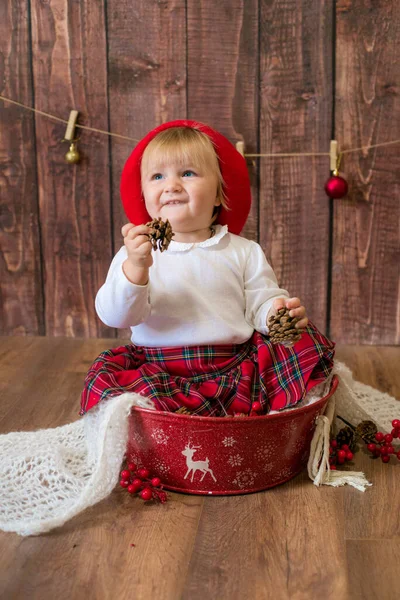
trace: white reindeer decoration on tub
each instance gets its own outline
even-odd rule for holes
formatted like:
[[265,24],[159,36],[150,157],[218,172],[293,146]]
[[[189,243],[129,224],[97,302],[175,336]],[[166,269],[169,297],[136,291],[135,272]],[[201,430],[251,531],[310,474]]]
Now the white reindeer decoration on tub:
[[189,444],[185,446],[185,449],[181,452],[186,458],[186,462],[188,469],[184,478],[185,480],[191,471],[192,471],[191,481],[193,482],[193,478],[196,471],[200,470],[203,474],[200,480],[201,481],[203,480],[207,472],[211,474],[212,478],[216,481],[216,479],[212,471],[209,467],[209,461],[208,457],[203,461],[193,461],[192,458],[197,449],[201,448],[201,446],[191,446],[189,441]]

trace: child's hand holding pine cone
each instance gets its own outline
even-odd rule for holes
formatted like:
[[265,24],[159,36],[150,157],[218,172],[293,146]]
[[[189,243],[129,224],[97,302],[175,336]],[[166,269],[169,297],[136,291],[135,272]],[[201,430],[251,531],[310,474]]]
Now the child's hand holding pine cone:
[[301,339],[301,335],[308,323],[305,307],[301,305],[300,298],[275,298],[272,309],[268,312],[267,323],[269,330],[269,336],[272,343],[281,343],[286,346],[291,346]]

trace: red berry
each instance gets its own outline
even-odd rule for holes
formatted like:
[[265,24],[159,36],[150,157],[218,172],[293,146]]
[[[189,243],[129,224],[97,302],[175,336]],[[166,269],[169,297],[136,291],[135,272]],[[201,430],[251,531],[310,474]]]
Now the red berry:
[[128,469],[131,471],[135,471],[136,469],[136,464],[131,462],[131,463],[128,464]]
[[335,464],[336,460],[336,459],[334,456],[333,458],[329,458],[329,464],[331,465]]
[[345,460],[345,457],[338,457],[337,462],[340,464],[344,464]]
[[388,455],[388,447],[386,446],[382,446],[380,452],[382,456],[387,455]]
[[139,488],[141,487],[143,483],[141,479],[137,478],[134,478],[131,483],[131,484],[139,487]]
[[332,470],[337,470],[337,469],[336,465],[331,465],[330,468]]
[[346,455],[346,452],[343,450],[339,450],[337,453],[338,459],[345,459]]
[[158,493],[158,497],[161,503],[165,503],[167,500],[167,494],[163,491],[159,491]]
[[150,488],[144,488],[139,494],[141,498],[145,501],[147,501],[151,499],[152,497],[152,492]]
[[373,453],[375,457],[379,457],[381,455],[380,450],[380,449],[378,446],[374,451]]
[[390,458],[388,455],[382,455],[381,458],[382,462],[387,463],[389,462]]
[[353,453],[350,451],[346,453],[346,460],[351,461],[353,458]]
[[394,454],[395,452],[395,450],[393,446],[391,445],[389,445],[387,446],[388,454]]
[[376,448],[376,445],[373,443],[369,443],[367,446],[367,447],[370,452],[374,452]]
[[338,446],[337,439],[336,441],[335,439],[331,441],[331,445],[334,449],[335,448]]
[[399,437],[399,433],[400,433],[398,428],[393,428],[395,429],[392,429],[391,433],[393,437],[393,438],[397,438]]
[[130,475],[130,472],[127,470],[123,470],[120,475],[121,475],[121,478],[126,480],[129,479]]
[[377,432],[375,435],[375,439],[379,442],[383,441],[384,437],[384,434],[381,432]]
[[341,449],[345,451],[346,452],[348,452],[350,449],[348,445],[349,444],[343,444],[341,447]]
[[261,412],[262,410],[262,406],[260,402],[258,401],[256,401],[252,403],[252,410],[256,412]]
[[152,486],[157,487],[161,484],[161,482],[160,478],[156,477],[155,477],[151,479],[151,482]]
[[121,480],[120,483],[121,486],[125,488],[127,488],[129,485],[129,481],[127,480]]
[[395,428],[400,428],[400,420],[396,419],[395,418],[392,422],[392,426]]
[[141,486],[141,484],[138,485],[133,483],[128,486],[127,491],[132,494],[138,492]]
[[144,468],[142,468],[138,470],[138,475],[141,479],[145,479],[148,478],[150,473],[148,469]]
[[385,437],[385,442],[389,444],[393,441],[393,436],[391,434],[387,434],[383,437]]

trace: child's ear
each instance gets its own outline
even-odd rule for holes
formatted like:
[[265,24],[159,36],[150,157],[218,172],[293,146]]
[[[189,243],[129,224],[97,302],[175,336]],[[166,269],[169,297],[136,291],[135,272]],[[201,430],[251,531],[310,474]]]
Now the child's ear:
[[220,206],[221,204],[221,198],[218,196],[216,196],[216,200],[215,201],[214,206]]

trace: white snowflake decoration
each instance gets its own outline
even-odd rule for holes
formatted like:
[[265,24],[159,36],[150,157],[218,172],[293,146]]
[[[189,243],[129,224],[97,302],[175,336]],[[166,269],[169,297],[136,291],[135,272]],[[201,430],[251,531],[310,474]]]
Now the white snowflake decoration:
[[250,468],[245,469],[247,470],[241,471],[236,473],[236,478],[232,482],[237,485],[240,489],[248,488],[254,485],[254,481],[257,473],[253,472]]
[[166,445],[168,440],[169,440],[169,436],[165,434],[165,433],[162,429],[158,428],[154,430],[154,431],[151,435],[151,437],[155,440],[157,444]]
[[258,448],[255,455],[256,458],[259,462],[263,462],[268,460],[273,457],[276,453],[276,449],[274,445],[272,444],[267,444]]
[[242,464],[243,460],[243,458],[239,455],[238,454],[234,456],[233,455],[229,457],[228,462],[232,467],[239,466]]
[[291,477],[293,474],[292,470],[288,467],[286,467],[277,473],[276,478],[278,480],[285,479]]
[[139,446],[140,445],[142,444],[144,440],[143,436],[141,436],[138,432],[134,432],[133,437],[133,438]]
[[286,424],[285,428],[289,433],[290,435],[294,433],[298,430],[298,422],[293,420]]
[[268,473],[275,469],[276,464],[269,462],[267,462],[262,465],[262,470],[264,473]]
[[156,470],[158,474],[163,475],[167,474],[170,470],[170,467],[161,461],[160,460],[156,460],[154,464],[155,464],[155,470]]
[[222,443],[225,447],[229,447],[233,446],[236,442],[236,440],[232,437],[225,437],[222,442]]

